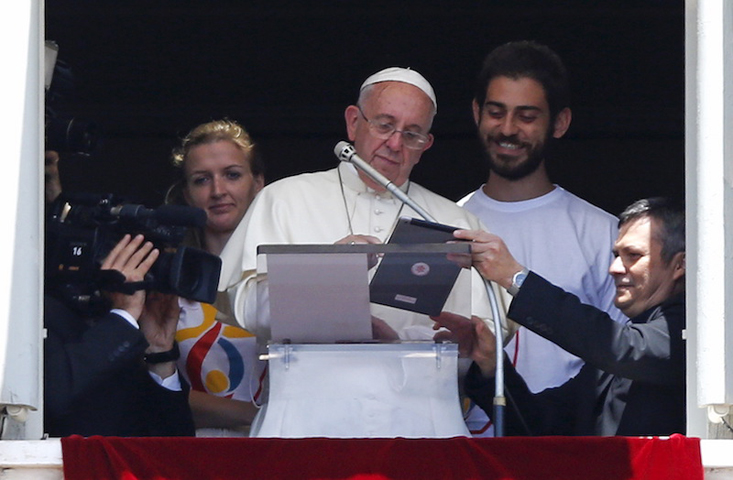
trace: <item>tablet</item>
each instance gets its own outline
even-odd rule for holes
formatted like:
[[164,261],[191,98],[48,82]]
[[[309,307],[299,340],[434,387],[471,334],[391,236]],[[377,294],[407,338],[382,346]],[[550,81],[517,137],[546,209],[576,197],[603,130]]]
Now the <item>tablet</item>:
[[[391,252],[384,255],[370,283],[370,302],[429,315],[436,315],[440,314],[462,268],[457,263],[448,260],[444,252],[404,253]],[[456,240],[452,233],[457,227],[406,217],[400,217],[388,241],[391,244],[439,244]]]

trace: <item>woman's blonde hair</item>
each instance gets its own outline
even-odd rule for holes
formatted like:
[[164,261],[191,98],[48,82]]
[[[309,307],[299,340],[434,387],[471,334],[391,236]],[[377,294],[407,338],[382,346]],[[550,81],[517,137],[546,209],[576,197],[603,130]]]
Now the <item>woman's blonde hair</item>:
[[185,164],[186,157],[192,148],[199,145],[211,143],[222,140],[226,140],[230,141],[239,147],[247,156],[250,161],[253,175],[263,175],[262,169],[255,164],[253,152],[255,146],[246,130],[236,122],[226,119],[213,121],[199,125],[189,132],[183,139],[180,146],[175,149],[172,154],[173,165],[182,168]]

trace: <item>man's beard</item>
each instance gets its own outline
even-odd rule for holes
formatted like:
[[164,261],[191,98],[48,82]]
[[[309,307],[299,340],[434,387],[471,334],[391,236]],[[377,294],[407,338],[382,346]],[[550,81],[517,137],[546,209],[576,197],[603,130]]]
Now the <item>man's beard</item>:
[[[484,153],[489,165],[490,171],[510,181],[516,181],[526,177],[535,172],[540,166],[544,160],[546,140],[550,138],[549,134],[543,142],[533,147],[526,143],[520,142],[517,136],[508,136],[500,135],[497,137],[481,138]],[[495,159],[489,151],[488,144],[493,143],[501,143],[505,142],[521,146],[527,150],[527,159],[517,163],[516,156],[497,154]]]

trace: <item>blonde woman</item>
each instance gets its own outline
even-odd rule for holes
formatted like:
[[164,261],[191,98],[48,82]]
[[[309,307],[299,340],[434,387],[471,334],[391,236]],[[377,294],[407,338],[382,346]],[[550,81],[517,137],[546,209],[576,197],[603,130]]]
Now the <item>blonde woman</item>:
[[[190,401],[198,436],[244,436],[257,410],[256,405],[260,395],[265,363],[259,360],[255,337],[245,330],[221,323],[217,319],[220,314],[210,305],[181,299],[181,313],[176,337],[182,354],[177,366],[191,385]],[[264,170],[248,132],[237,123],[229,120],[218,120],[196,126],[183,140],[181,144],[173,153],[173,163],[181,169],[181,180],[169,189],[167,201],[201,208],[207,212],[207,223],[203,229],[191,232],[188,244],[219,255],[256,195],[264,187]]]

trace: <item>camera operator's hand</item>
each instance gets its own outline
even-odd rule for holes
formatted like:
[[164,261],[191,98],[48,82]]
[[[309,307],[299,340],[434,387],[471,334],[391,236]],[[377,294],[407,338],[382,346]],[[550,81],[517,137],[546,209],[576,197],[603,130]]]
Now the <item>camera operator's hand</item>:
[[[116,270],[123,274],[126,282],[141,282],[159,255],[159,251],[153,248],[152,242],[144,242],[144,238],[141,234],[133,238],[129,234],[124,236],[110,252],[102,264],[101,270]],[[141,290],[129,295],[118,292],[110,292],[109,295],[112,301],[113,308],[125,310],[136,319],[140,319],[145,303],[145,292]]]
[[177,325],[181,310],[178,301],[178,296],[171,294],[165,294],[153,291],[148,293],[145,303],[144,309],[139,321],[140,327],[150,345],[145,353],[157,353],[171,350],[174,342]]
[[[146,353],[156,353],[167,352],[173,349],[177,326],[181,311],[177,296],[153,291],[148,293],[139,322],[140,328],[149,344]],[[173,374],[176,368],[174,360],[169,362],[150,364],[148,368],[156,373],[161,377],[165,378]]]

